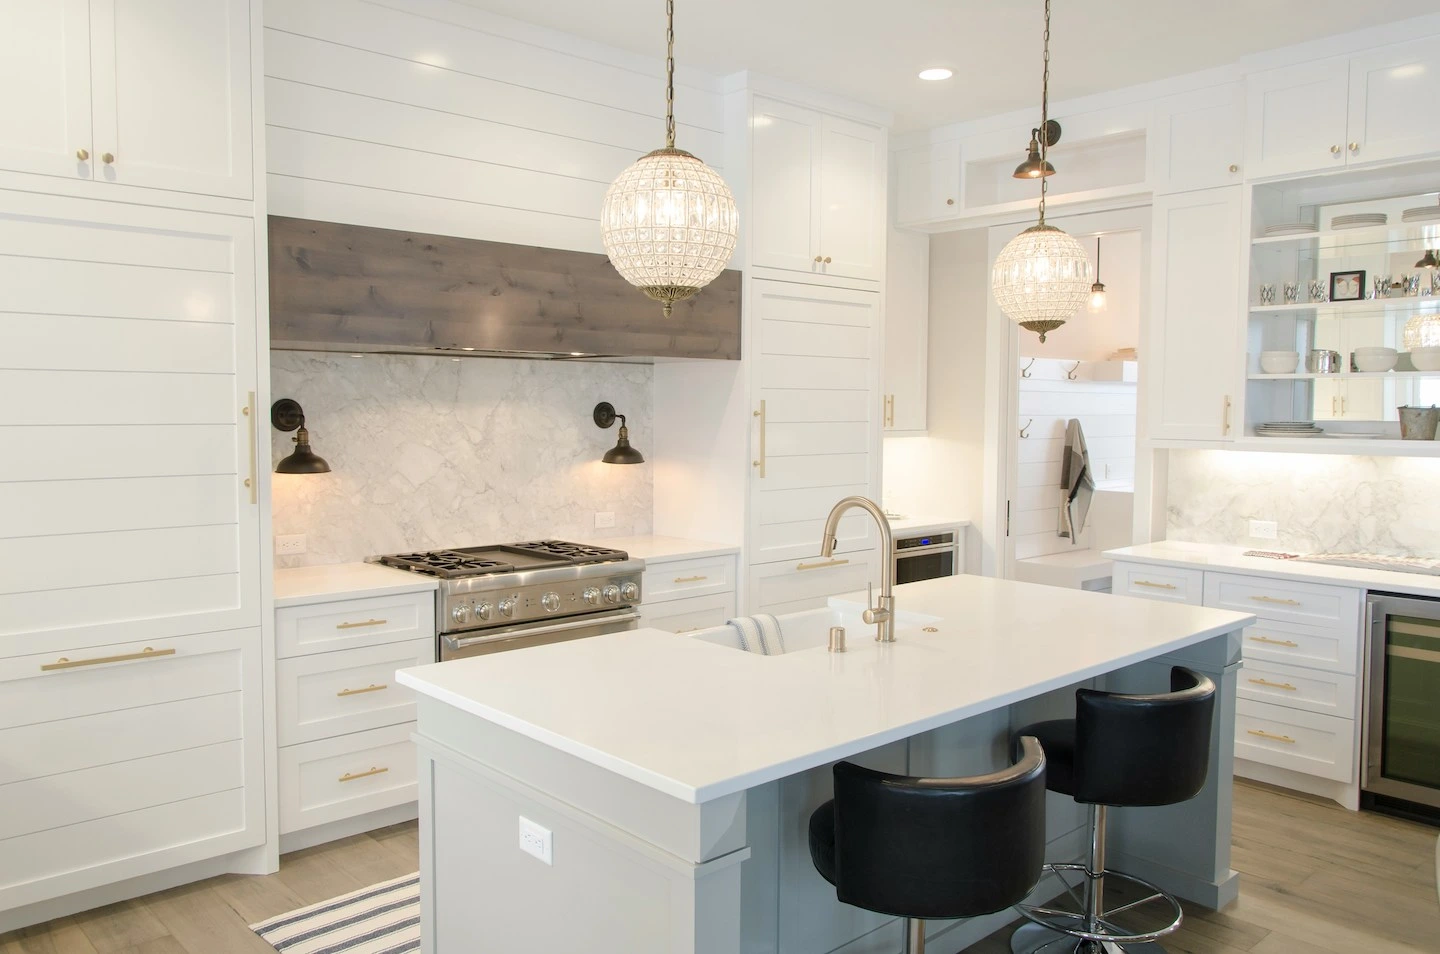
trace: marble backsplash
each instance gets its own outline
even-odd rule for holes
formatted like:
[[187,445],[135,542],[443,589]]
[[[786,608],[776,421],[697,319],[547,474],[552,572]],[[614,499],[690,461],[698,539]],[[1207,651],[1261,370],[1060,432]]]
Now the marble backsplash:
[[[303,405],[314,451],[328,461],[333,472],[321,475],[273,475],[273,533],[307,535],[305,555],[276,557],[277,567],[346,562],[398,551],[503,542],[547,536],[583,540],[650,532],[652,513],[652,467],[648,464],[625,466],[603,464],[599,458],[615,441],[618,426],[602,431],[590,420],[593,406],[604,399],[629,416],[631,443],[648,454],[653,397],[650,366],[431,356],[342,355],[277,351],[271,354],[272,396],[294,398]],[[273,464],[293,451],[292,435],[271,429]],[[596,531],[595,512],[614,512],[615,528]]]
[[[1392,555],[1440,556],[1440,459],[1209,451],[1172,451],[1169,456],[1167,538],[1173,540],[1234,545],[1299,552],[1368,552]],[[1271,520],[1278,523],[1278,539],[1271,541],[1249,537],[1249,520]]]

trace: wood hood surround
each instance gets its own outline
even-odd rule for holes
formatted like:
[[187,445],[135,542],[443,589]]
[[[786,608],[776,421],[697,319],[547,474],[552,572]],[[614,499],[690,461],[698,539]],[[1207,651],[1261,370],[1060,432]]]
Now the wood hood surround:
[[277,350],[397,353],[432,353],[606,359],[673,357],[740,360],[741,272],[728,269],[693,299],[676,304],[672,317],[621,278],[604,255],[276,216],[269,216],[270,346]]

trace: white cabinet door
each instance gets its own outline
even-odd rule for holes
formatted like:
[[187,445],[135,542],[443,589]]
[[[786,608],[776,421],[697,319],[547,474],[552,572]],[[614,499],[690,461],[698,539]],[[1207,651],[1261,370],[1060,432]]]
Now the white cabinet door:
[[749,237],[753,265],[811,272],[817,271],[820,263],[815,262],[819,231],[817,200],[821,121],[819,113],[757,97],[754,101],[752,158],[753,196]]
[[880,128],[825,115],[822,119],[818,202],[820,224],[818,253],[822,258],[822,273],[826,275],[879,281],[884,271],[886,153],[884,132]]
[[[853,493],[877,498],[878,489],[879,419],[879,293],[763,280],[755,280],[751,294],[752,430],[753,465],[750,484],[749,563],[810,558],[818,552],[825,518],[836,501]],[[857,511],[842,518],[837,549],[844,552],[874,548],[876,533],[871,518]]]
[[1346,60],[1332,59],[1250,74],[1247,80],[1246,166],[1249,178],[1260,178],[1338,168],[1346,164],[1348,73]]
[[1239,183],[1243,175],[1245,121],[1243,87],[1238,83],[1176,96],[1159,104],[1152,155],[1152,180],[1157,194],[1188,191]]
[[1435,117],[1440,114],[1440,49],[1432,38],[1388,47],[1370,54],[1352,58],[1349,66],[1348,161],[1352,163],[1384,161],[1430,155],[1440,151],[1440,129],[1436,128]]
[[902,226],[915,225],[954,218],[960,214],[961,154],[960,141],[950,141],[903,151],[896,153],[896,223]]
[[251,198],[250,12],[247,0],[91,0],[94,132],[97,178],[125,184],[239,198]]
[[8,0],[0,9],[0,88],[6,91],[0,98],[0,168],[85,179],[91,178],[92,164],[79,158],[79,154],[92,152],[91,134],[89,0]]
[[923,431],[927,428],[929,235],[894,228],[888,240],[885,315],[885,359],[882,401],[882,421],[885,429],[892,431]]
[[1238,403],[1242,365],[1240,341],[1243,318],[1240,292],[1241,232],[1241,187],[1229,187],[1157,197],[1153,205],[1152,348],[1148,436],[1167,439],[1230,440],[1241,430]]

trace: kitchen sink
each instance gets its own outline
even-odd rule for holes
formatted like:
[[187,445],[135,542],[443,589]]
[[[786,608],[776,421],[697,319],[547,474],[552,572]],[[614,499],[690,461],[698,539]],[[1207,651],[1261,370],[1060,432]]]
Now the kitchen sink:
[[[847,645],[853,649],[863,643],[873,643],[876,626],[864,622],[861,616],[863,611],[859,606],[845,605],[827,607],[776,616],[781,628],[786,654],[813,649],[823,649],[828,646],[829,631],[832,626],[843,626],[846,630]],[[699,630],[689,634],[691,638],[738,650],[744,650],[739,635],[732,627],[726,625]],[[923,627],[938,624],[941,618],[922,614],[902,611],[896,613],[895,628],[897,640],[903,638],[904,634],[919,632]]]

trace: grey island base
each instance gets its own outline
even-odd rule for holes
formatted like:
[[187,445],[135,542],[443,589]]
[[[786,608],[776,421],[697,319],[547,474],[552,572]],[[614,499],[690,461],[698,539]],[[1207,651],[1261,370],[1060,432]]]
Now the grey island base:
[[[423,939],[427,954],[527,951],[597,954],[878,954],[900,950],[900,921],[840,904],[810,863],[807,818],[831,794],[830,764],[843,758],[892,772],[943,776],[985,772],[1008,761],[1010,732],[1024,723],[1072,715],[1077,685],[1131,692],[1163,691],[1174,663],[1204,672],[1219,686],[1208,781],[1198,798],[1172,807],[1112,811],[1109,864],[1211,909],[1236,898],[1239,882],[1229,863],[1234,709],[1242,614],[960,575],[896,588],[896,642],[877,645],[867,627],[851,626],[848,652],[836,655],[802,640],[780,656],[753,655],[700,639],[647,629],[407,670],[398,675],[418,696]],[[1054,793],[1047,795],[1048,860],[1077,861],[1085,851],[1085,808]],[[927,922],[930,954],[956,952],[1015,918],[1003,913],[965,922]],[[837,620],[859,611],[860,602],[832,600]],[[1031,900],[1046,900],[1061,888],[1043,881]]]

